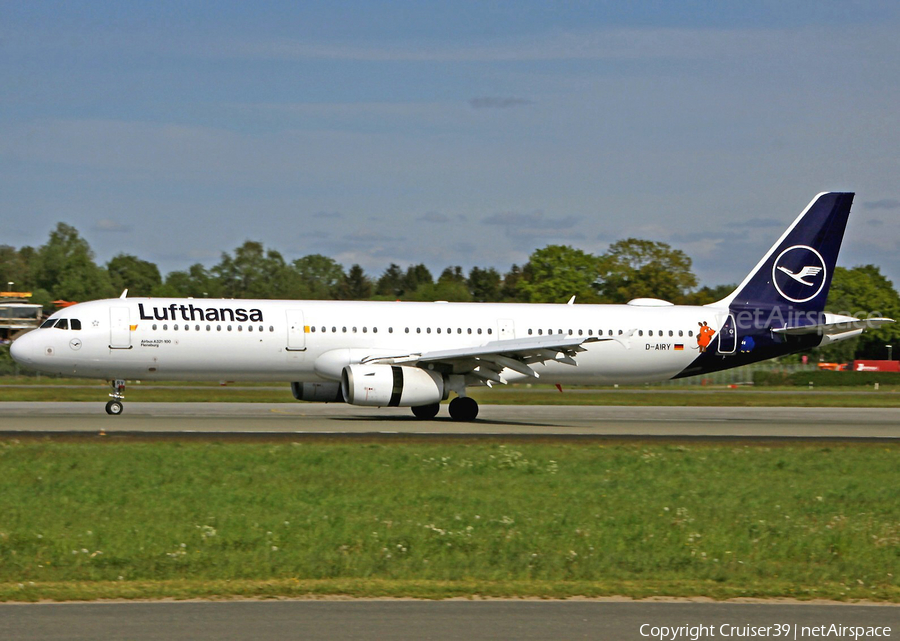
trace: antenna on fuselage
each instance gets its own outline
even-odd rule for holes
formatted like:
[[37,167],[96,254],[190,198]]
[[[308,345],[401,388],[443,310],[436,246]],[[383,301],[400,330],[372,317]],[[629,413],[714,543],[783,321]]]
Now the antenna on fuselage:
[[128,289],[126,288],[122,293],[119,298],[122,299],[128,298],[127,297]]

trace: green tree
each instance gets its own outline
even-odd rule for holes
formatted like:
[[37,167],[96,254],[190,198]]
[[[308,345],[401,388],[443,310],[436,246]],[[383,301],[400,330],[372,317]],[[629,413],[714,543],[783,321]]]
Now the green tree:
[[709,286],[704,286],[696,291],[686,294],[683,300],[684,304],[693,305],[706,305],[721,300],[733,292],[737,286],[736,284],[725,284],[727,285]]
[[46,289],[55,297],[73,301],[84,301],[114,296],[114,290],[108,272],[94,264],[94,254],[86,240],[82,239],[75,228],[64,223],[58,223],[47,243],[39,248],[32,257],[29,266],[31,286]]
[[[840,314],[864,318],[870,315],[900,319],[900,298],[891,281],[884,277],[876,265],[864,265],[850,269],[836,267],[826,303],[826,310]],[[896,322],[874,330],[867,330],[858,337],[839,342],[816,350],[815,357],[819,360],[834,362],[849,362],[856,357],[882,359],[887,357],[886,345],[892,344],[900,356],[900,328]]]
[[162,279],[158,267],[152,263],[127,254],[118,254],[106,264],[112,284],[117,291],[121,291],[127,288],[130,296],[151,296],[162,286]]
[[457,302],[466,302],[471,300],[471,296],[468,288],[467,280],[460,266],[447,267],[440,276],[434,286],[434,291],[432,300],[443,300]]
[[525,302],[527,299],[527,293],[520,287],[520,283],[525,277],[523,270],[518,265],[513,264],[509,272],[504,275],[500,289],[500,300],[506,302]]
[[408,294],[414,292],[424,285],[431,285],[434,281],[431,273],[424,264],[419,264],[408,267],[404,280],[404,294]]
[[497,302],[501,300],[501,277],[498,271],[493,268],[484,269],[477,267],[473,267],[470,271],[467,283],[472,300],[479,302]]
[[187,271],[178,271],[170,272],[166,277],[164,285],[158,289],[155,295],[167,297],[179,297],[212,298],[222,296],[219,283],[201,263],[193,264]]
[[371,297],[372,293],[372,283],[359,264],[354,264],[350,269],[337,288],[337,298],[341,300],[365,300]]
[[598,261],[595,256],[570,246],[550,245],[532,253],[517,285],[517,289],[521,294],[521,298],[530,302],[541,302],[564,303],[574,295],[582,302],[596,302],[597,298],[594,288],[598,270]]
[[391,299],[400,298],[405,292],[406,288],[404,273],[400,267],[396,263],[392,263],[379,278],[376,284],[375,291],[376,295]]
[[290,269],[279,252],[265,249],[261,242],[247,241],[236,249],[233,256],[223,252],[221,261],[210,271],[218,279],[223,296],[237,298],[289,298],[296,293],[298,282],[295,271]]
[[24,253],[8,245],[0,245],[0,289],[6,290],[8,283],[13,282],[13,287],[15,291],[22,291],[28,289],[30,285],[29,280],[28,263]]
[[344,269],[341,265],[331,258],[318,254],[312,254],[293,261],[293,269],[298,274],[303,293],[303,298],[317,300],[332,299],[336,297],[338,287],[345,277]]
[[629,238],[615,243],[602,255],[599,265],[599,292],[604,302],[623,303],[635,298],[647,297],[664,299],[674,303],[682,303],[690,289],[696,286],[697,280],[691,269],[692,261],[687,255],[665,243],[639,239]]

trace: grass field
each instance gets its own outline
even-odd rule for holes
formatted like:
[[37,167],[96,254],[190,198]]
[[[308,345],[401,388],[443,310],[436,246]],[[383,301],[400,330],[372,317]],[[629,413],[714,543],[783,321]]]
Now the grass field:
[[398,444],[308,442],[295,444],[0,441],[0,600],[337,594],[436,598],[463,595],[504,596],[695,595],[900,600],[900,506],[896,491],[898,446],[585,445],[468,443]]

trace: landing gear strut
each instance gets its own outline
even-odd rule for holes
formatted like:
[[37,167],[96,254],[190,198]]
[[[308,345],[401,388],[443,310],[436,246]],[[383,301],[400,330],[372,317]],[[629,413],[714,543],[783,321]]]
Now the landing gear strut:
[[125,380],[117,379],[110,382],[113,392],[109,394],[111,400],[107,402],[105,408],[107,413],[115,416],[119,415],[123,412],[124,408],[122,401],[124,400]]
[[478,405],[476,401],[469,397],[457,397],[450,402],[449,407],[449,412],[452,419],[458,421],[474,421],[478,414]]

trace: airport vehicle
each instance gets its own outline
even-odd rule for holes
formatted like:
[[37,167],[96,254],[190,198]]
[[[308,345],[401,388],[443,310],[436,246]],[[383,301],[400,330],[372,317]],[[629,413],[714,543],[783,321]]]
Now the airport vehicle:
[[824,306],[854,194],[833,192],[818,194],[730,296],[706,306],[680,306],[649,297],[618,305],[530,304],[173,299],[121,298],[81,303],[55,313],[38,328],[15,341],[10,350],[15,361],[41,371],[111,380],[113,388],[106,412],[120,415],[126,379],[160,380],[282,380],[289,383],[297,400],[375,406],[405,406],[422,420],[437,416],[440,401],[455,395],[448,408],[452,419],[475,420],[479,406],[465,391],[472,386],[539,380],[559,384],[641,383],[704,374],[844,340],[893,320],[885,318],[858,319],[824,312]]

